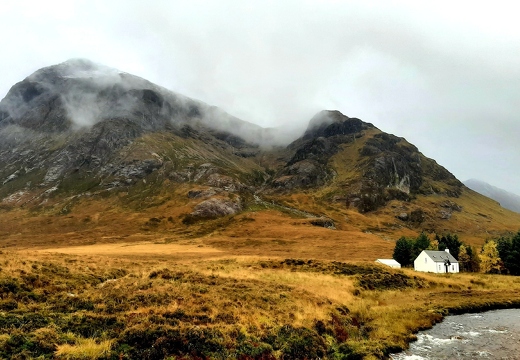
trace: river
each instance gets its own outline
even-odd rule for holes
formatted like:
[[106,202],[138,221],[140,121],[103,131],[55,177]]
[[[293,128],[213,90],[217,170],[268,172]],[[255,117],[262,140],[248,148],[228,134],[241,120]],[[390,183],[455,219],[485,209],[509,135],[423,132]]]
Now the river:
[[430,360],[443,359],[520,359],[520,309],[509,309],[505,310],[498,310],[481,313],[447,316],[443,321],[431,329],[417,333],[417,341],[410,344],[410,348],[402,353],[390,355],[391,359],[398,360],[419,360],[426,359]]

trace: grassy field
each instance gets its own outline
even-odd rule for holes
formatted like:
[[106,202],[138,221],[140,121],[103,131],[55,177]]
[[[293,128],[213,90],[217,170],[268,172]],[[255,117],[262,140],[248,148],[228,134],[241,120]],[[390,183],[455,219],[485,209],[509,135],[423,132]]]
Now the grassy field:
[[[249,203],[241,214],[187,224],[181,221],[198,201],[185,196],[190,187],[177,184],[165,184],[165,190],[149,197],[125,191],[102,199],[67,199],[48,207],[30,208],[0,208],[0,359],[180,359],[379,359],[407,347],[417,331],[431,326],[442,319],[446,314],[520,305],[520,278],[506,276],[475,274],[438,275],[417,273],[410,269],[396,270],[375,265],[374,259],[391,257],[395,242],[400,236],[417,236],[417,230],[399,223],[393,213],[410,204],[390,204],[390,210],[365,214],[344,207],[330,206],[311,192],[281,196],[271,205]],[[458,200],[466,209],[445,222],[447,231],[458,233],[462,241],[476,245],[502,231],[518,231],[520,222],[506,211],[498,212],[488,199],[463,195]],[[312,219],[293,212],[292,208],[327,216],[335,222],[336,230],[313,226]],[[444,200],[418,198],[421,203]]]
[[520,305],[520,278],[506,276],[473,274],[432,275],[380,267],[370,262],[350,262],[254,255],[237,255],[209,245],[202,238],[183,241],[123,242],[73,246],[3,250],[0,254],[0,357],[14,359],[214,359],[363,359],[385,358],[388,354],[405,348],[417,331],[431,326],[449,312],[460,312]]

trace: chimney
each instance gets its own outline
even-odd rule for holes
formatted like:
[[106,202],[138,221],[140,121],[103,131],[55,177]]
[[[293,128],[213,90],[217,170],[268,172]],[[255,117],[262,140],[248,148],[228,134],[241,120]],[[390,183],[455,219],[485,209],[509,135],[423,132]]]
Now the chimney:
[[450,252],[448,248],[446,248],[445,251],[446,252],[449,254]]

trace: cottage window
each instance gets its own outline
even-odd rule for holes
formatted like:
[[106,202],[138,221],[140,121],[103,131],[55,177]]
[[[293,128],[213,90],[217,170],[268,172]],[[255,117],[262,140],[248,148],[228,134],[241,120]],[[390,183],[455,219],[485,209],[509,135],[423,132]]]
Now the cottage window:
[[425,256],[424,260],[426,260],[423,262],[427,263],[427,258]]
[[441,269],[441,265],[439,263],[439,272]]
[[456,270],[454,269],[454,265],[452,265],[452,271]]

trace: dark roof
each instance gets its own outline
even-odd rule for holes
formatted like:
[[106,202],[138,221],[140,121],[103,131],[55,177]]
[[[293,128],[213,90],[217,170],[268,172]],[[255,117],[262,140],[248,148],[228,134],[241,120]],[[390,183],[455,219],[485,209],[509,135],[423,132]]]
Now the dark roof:
[[424,250],[425,253],[435,262],[440,262],[444,263],[445,259],[449,259],[450,263],[458,263],[458,261],[449,253],[445,251]]

